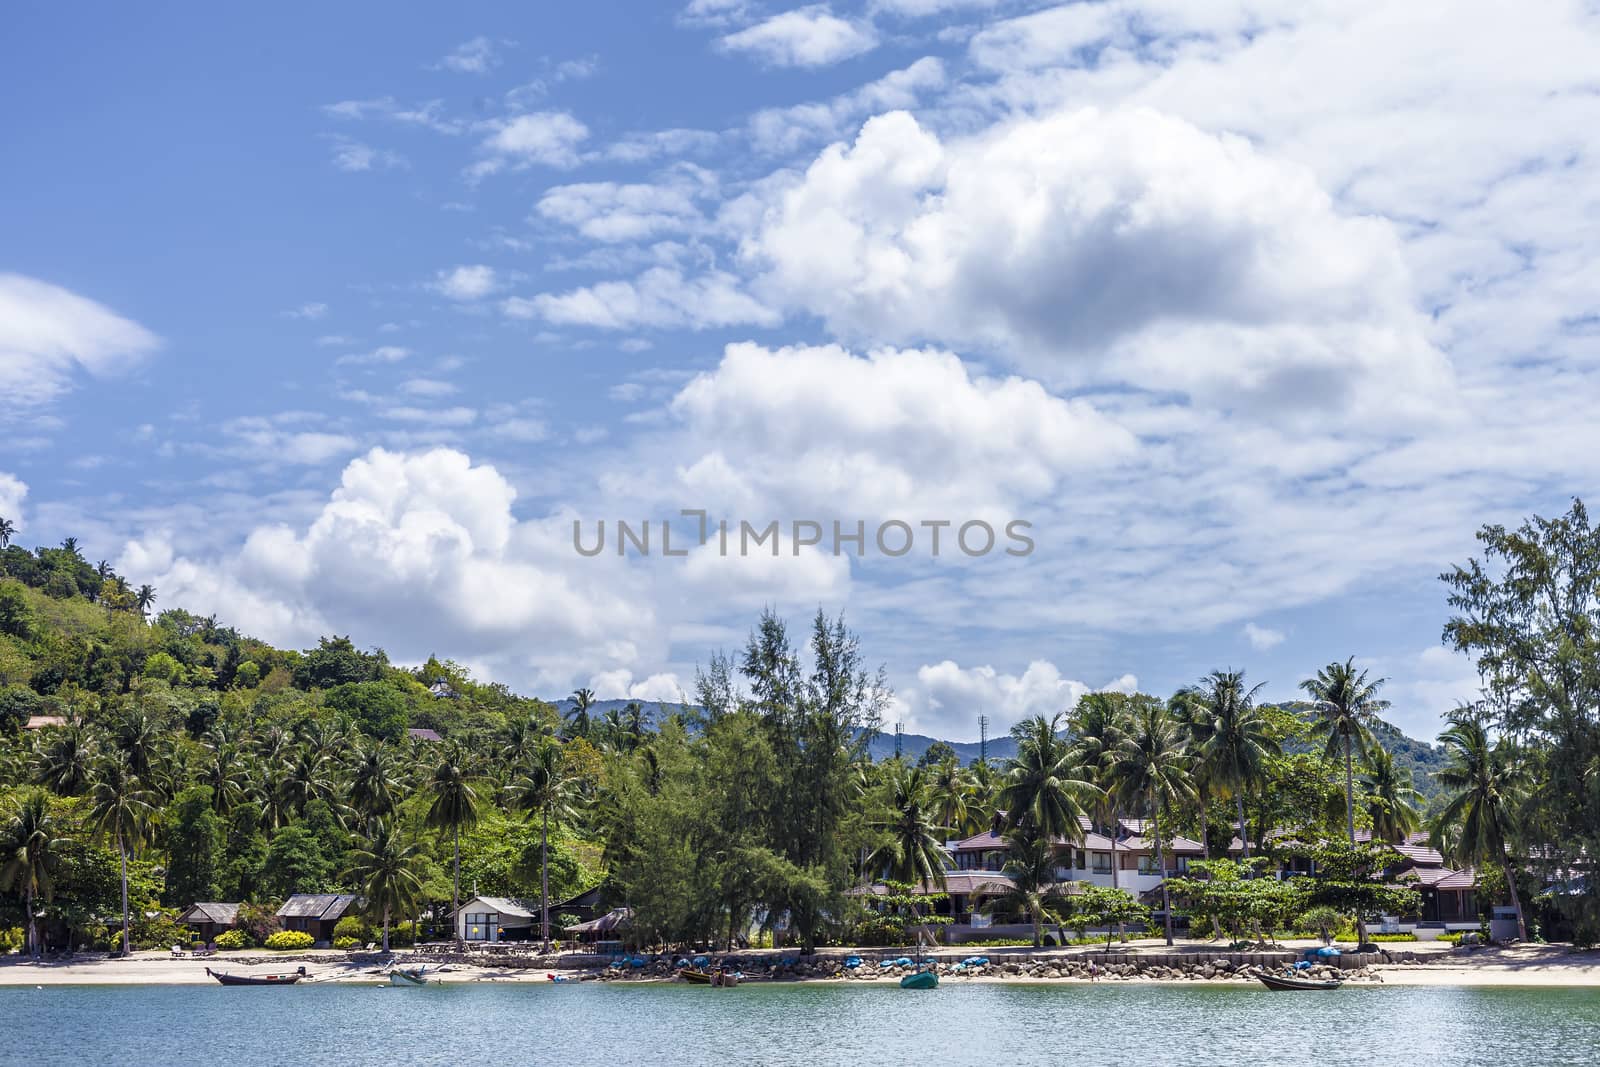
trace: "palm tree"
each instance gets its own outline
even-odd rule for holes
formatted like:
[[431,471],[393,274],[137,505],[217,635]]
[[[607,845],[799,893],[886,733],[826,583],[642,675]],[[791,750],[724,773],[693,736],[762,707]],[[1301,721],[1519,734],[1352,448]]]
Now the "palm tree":
[[393,756],[381,740],[357,750],[351,774],[348,793],[351,805],[366,819],[369,826],[390,817],[398,806],[401,785]]
[[1249,859],[1250,847],[1245,816],[1244,795],[1249,786],[1261,777],[1266,758],[1281,753],[1278,744],[1269,734],[1267,720],[1255,704],[1255,697],[1263,685],[1245,689],[1244,672],[1214,671],[1197,686],[1186,690],[1187,698],[1201,704],[1206,721],[1206,736],[1200,751],[1201,758],[1209,765],[1216,780],[1233,791],[1237,809],[1238,833],[1245,858]]
[[1214,783],[1214,769],[1208,761],[1208,740],[1213,732],[1212,723],[1205,701],[1201,699],[1197,688],[1189,687],[1178,691],[1169,701],[1169,706],[1179,727],[1188,758],[1191,775],[1195,788],[1199,822],[1199,835],[1204,859],[1211,859],[1207,805]]
[[1098,822],[1107,827],[1111,845],[1111,888],[1119,888],[1118,846],[1121,830],[1118,793],[1110,785],[1107,770],[1110,759],[1126,735],[1126,721],[1121,694],[1092,693],[1082,696],[1067,726],[1074,737],[1073,758],[1086,775],[1100,790],[1094,813]]
[[1031,834],[1013,834],[1008,837],[1008,858],[1002,871],[1009,876],[1009,886],[1003,894],[991,900],[984,908],[986,912],[1025,916],[1032,923],[1034,948],[1042,947],[1042,926],[1047,922],[1061,923],[1069,900],[1055,880],[1056,861],[1054,848],[1048,839]]
[[429,789],[434,798],[426,817],[427,826],[437,829],[452,831],[454,847],[454,871],[452,905],[452,921],[459,908],[460,870],[460,830],[475,826],[479,818],[478,796],[458,754],[452,751],[447,753],[444,759],[435,769],[429,783]]
[[353,852],[349,874],[360,886],[369,910],[382,916],[382,951],[388,954],[391,922],[398,915],[415,915],[423,889],[422,874],[425,860],[417,843],[405,841],[398,829],[375,817],[369,824],[367,835],[359,838]]
[[1108,777],[1112,788],[1127,802],[1149,813],[1154,833],[1157,866],[1161,875],[1166,944],[1174,944],[1169,890],[1164,859],[1164,838],[1161,826],[1161,812],[1194,797],[1195,791],[1188,767],[1189,758],[1183,743],[1180,727],[1169,710],[1158,701],[1146,699],[1136,707],[1127,735],[1109,756]]
[[313,800],[321,800],[329,804],[337,814],[339,807],[331,759],[307,744],[297,752],[279,786],[284,801],[293,811],[303,817],[307,807]]
[[511,787],[513,802],[530,816],[537,811],[541,817],[541,910],[542,950],[548,952],[550,943],[548,863],[548,836],[551,818],[570,819],[575,815],[573,805],[579,783],[566,764],[560,745],[554,739],[542,738]]
[[28,952],[36,958],[42,954],[36,903],[38,898],[50,899],[52,892],[52,876],[57,860],[55,852],[60,841],[56,836],[57,822],[50,812],[46,794],[41,790],[33,790],[21,795],[13,812],[0,829],[0,889],[20,892],[26,908]]
[[50,731],[48,740],[43,741],[34,761],[34,780],[60,796],[72,797],[81,795],[88,785],[94,756],[94,748],[88,735],[78,724],[72,723],[59,730]]
[[942,889],[946,884],[942,833],[946,828],[937,824],[932,810],[933,800],[924,768],[895,763],[890,765],[887,782],[889,790],[888,817],[875,822],[875,828],[886,833],[886,840],[868,857],[869,864],[880,863],[886,865],[891,878],[907,883]]
[[973,802],[976,785],[972,774],[955,758],[947,758],[932,768],[929,785],[934,801],[934,818],[940,824],[950,828],[951,832],[960,835],[968,834],[972,828]]
[[643,742],[645,733],[644,712],[641,704],[636,701],[630,701],[623,710],[623,720],[625,732],[628,739],[627,751],[632,752]]
[[104,757],[96,766],[89,794],[89,820],[97,838],[115,840],[121,866],[122,933],[123,953],[130,953],[127,855],[147,838],[153,808],[144,787],[132,770],[128,757],[121,752]]
[[1368,754],[1368,767],[1361,780],[1368,797],[1368,810],[1372,825],[1373,839],[1391,843],[1399,843],[1419,827],[1420,817],[1416,806],[1422,802],[1422,796],[1414,787],[1411,769],[1396,764],[1388,750],[1376,745]]
[[574,706],[566,712],[564,717],[569,726],[568,737],[588,737],[592,726],[590,710],[594,702],[594,693],[586,688],[578,688],[573,695]]
[[1040,715],[1019,723],[1012,731],[1017,743],[1017,753],[1005,774],[997,805],[1006,812],[1007,825],[1014,830],[1024,831],[1052,843],[1058,838],[1070,842],[1081,841],[1083,832],[1080,820],[1086,817],[1084,805],[1094,803],[1101,793],[1096,786],[1077,777],[1070,748],[1058,735],[1064,715],[1058,712],[1049,721]]
[[1333,662],[1318,671],[1316,677],[1303,681],[1300,688],[1312,697],[1318,716],[1312,723],[1312,735],[1326,739],[1325,756],[1331,760],[1342,754],[1345,768],[1347,827],[1350,844],[1355,845],[1353,753],[1359,752],[1364,758],[1376,744],[1369,726],[1390,703],[1377,698],[1376,694],[1386,680],[1380,678],[1368,683],[1366,671],[1356,672],[1352,657],[1343,663]]
[[211,788],[213,809],[220,815],[226,815],[245,794],[248,781],[248,769],[238,746],[225,731],[214,728],[204,744],[210,755],[200,770],[199,781]]
[[70,556],[75,558],[79,555],[78,539],[72,536],[68,536],[61,542],[61,548]]
[[1448,801],[1431,828],[1432,846],[1456,861],[1480,866],[1499,865],[1503,872],[1517,917],[1519,939],[1526,941],[1527,934],[1514,868],[1507,846],[1513,834],[1512,815],[1529,787],[1527,772],[1510,743],[1504,740],[1491,744],[1482,719],[1470,708],[1462,707],[1448,715],[1450,725],[1439,737],[1449,763],[1435,773],[1435,779],[1448,793]]
[[4,517],[0,517],[0,550],[9,546],[16,531],[16,526],[12,521]]
[[148,584],[142,584],[134,594],[134,603],[141,616],[146,617],[149,609],[157,599],[154,587]]

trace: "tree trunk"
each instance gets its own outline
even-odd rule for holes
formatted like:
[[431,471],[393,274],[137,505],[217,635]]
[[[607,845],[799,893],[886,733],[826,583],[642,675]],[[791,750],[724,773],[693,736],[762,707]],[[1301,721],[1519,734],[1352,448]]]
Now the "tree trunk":
[[541,899],[542,953],[550,952],[550,941],[548,887],[548,855],[547,851],[549,810],[547,805],[543,813],[543,821],[541,837]]
[[460,941],[459,900],[460,863],[459,834],[459,824],[453,828],[454,846],[454,873],[452,903],[452,922],[456,936],[455,940]]
[[1347,816],[1347,823],[1349,839],[1353,847],[1356,843],[1353,809],[1353,775],[1351,739],[1347,736],[1344,743],[1345,753]]
[[1526,927],[1519,892],[1517,888],[1514,868],[1507,858],[1503,863],[1503,870],[1516,914],[1519,940],[1526,942],[1527,937]]
[[1159,820],[1159,808],[1153,808],[1152,817],[1155,833],[1156,853],[1158,872],[1162,880],[1162,895],[1164,919],[1165,944],[1170,947],[1174,945],[1173,925],[1170,907],[1170,898]]
[[[1117,845],[1119,836],[1120,824],[1117,810],[1111,809],[1111,848],[1112,886],[1114,890],[1119,888],[1119,865]],[[1119,939],[1125,943],[1127,939],[1124,924],[1119,920],[1115,925]]]
[[1203,787],[1198,790],[1199,799],[1200,835],[1203,851],[1203,858],[1209,861],[1210,857],[1206,796],[1207,790]]
[[31,880],[27,883],[26,892],[26,903],[28,918],[27,932],[28,942],[28,954],[37,959],[41,957],[39,932],[36,914],[34,889]]
[[386,956],[390,950],[390,932],[391,910],[389,905],[385,905],[383,913],[382,947],[382,951]]
[[1238,835],[1243,848],[1242,859],[1250,859],[1250,847],[1247,833],[1243,786],[1241,785],[1236,793],[1238,829]]
[[121,868],[122,941],[124,956],[131,955],[131,944],[129,928],[128,881],[126,848],[119,832],[117,839]]

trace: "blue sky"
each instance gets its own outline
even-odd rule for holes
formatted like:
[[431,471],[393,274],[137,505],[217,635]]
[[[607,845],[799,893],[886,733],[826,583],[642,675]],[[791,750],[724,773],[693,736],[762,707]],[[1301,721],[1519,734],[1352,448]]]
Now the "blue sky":
[[[485,3],[397,19],[379,4],[221,12],[189,6],[19,9],[0,51],[0,507],[31,545],[73,536],[163,597],[290,646],[347,631],[407,662],[437,652],[528,692],[674,698],[713,648],[736,646],[763,604],[794,617],[842,609],[891,676],[907,728],[968,739],[981,711],[1001,726],[1105,686],[1167,692],[1215,667],[1243,668],[1280,698],[1323,662],[1352,655],[1389,680],[1395,720],[1423,737],[1473,686],[1469,666],[1437,646],[1445,608],[1437,573],[1470,554],[1476,526],[1559,509],[1593,489],[1596,278],[1600,29],[1582,4],[1318,4],[904,0],[792,7],[698,0],[683,8],[611,3],[554,11]],[[810,549],[773,558],[581,558],[571,548],[572,521],[664,519],[696,506],[736,521],[1029,520],[1038,546],[1032,556],[844,558]]]

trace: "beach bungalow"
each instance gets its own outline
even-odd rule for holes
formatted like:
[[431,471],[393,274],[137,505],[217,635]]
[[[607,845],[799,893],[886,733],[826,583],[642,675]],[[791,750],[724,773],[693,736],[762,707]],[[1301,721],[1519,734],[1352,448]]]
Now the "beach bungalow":
[[209,943],[218,935],[237,926],[237,915],[241,905],[236,903],[198,902],[193,904],[178,917],[178,922],[193,929],[197,940]]
[[595,919],[567,927],[564,932],[570,935],[579,942],[600,945],[607,943],[619,944],[623,933],[631,925],[633,914],[632,908],[618,907]]
[[[474,896],[460,907],[453,916],[456,939],[467,942],[492,943],[511,941],[523,942],[539,939],[540,905],[535,901],[487,896]],[[551,908],[552,926],[555,921],[556,911],[553,904]]]
[[438,742],[442,740],[441,736],[435,730],[424,728],[410,728],[406,731],[410,738],[417,741],[434,742]]
[[284,929],[310,933],[316,942],[332,944],[336,923],[348,913],[359,909],[359,898],[351,894],[293,894],[275,913]]

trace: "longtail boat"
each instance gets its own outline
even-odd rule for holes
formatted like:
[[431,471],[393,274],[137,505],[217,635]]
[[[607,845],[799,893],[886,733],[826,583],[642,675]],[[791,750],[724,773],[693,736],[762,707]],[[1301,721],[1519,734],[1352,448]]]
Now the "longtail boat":
[[1283,991],[1314,990],[1324,991],[1338,989],[1344,982],[1338,979],[1318,980],[1263,974],[1258,977],[1268,989]]
[[286,974],[264,975],[239,975],[212,971],[208,966],[206,970],[206,974],[225,986],[291,985],[307,977],[305,967],[301,965],[296,972]]
[[391,986],[406,987],[422,986],[437,983],[424,977],[425,968],[418,968],[414,970],[398,969],[391,970],[389,977]]

